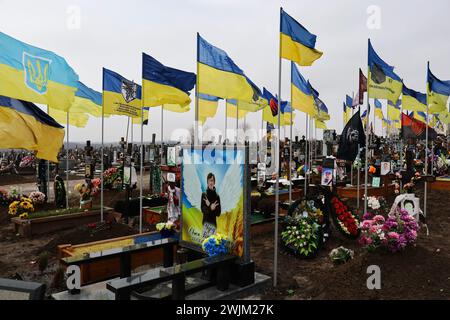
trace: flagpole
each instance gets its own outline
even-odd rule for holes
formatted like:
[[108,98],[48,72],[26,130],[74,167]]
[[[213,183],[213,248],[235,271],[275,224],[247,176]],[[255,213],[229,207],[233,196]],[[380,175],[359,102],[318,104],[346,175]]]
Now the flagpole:
[[240,101],[236,100],[236,136],[235,134],[236,138],[236,145],[238,145],[238,133],[239,117],[239,113],[238,115],[239,109],[239,102]]
[[[309,157],[310,171],[312,174],[313,158],[313,149],[314,145],[313,140],[313,117],[310,117],[309,120],[309,145],[310,143],[309,152]],[[311,183],[311,173],[308,177],[309,183]]]
[[[404,170],[403,169],[403,138],[401,134],[399,134],[400,146],[400,171]],[[403,102],[402,100],[401,106],[400,123],[401,127],[400,128],[400,133],[402,132],[402,128],[403,110]]]
[[196,91],[195,102],[195,114],[194,135],[194,140],[193,145],[198,145],[199,143],[198,131],[199,115],[199,111],[198,107],[199,97],[198,99],[199,92],[198,88],[199,82],[199,62],[198,64],[199,58],[199,34],[197,31],[197,56],[196,67],[197,71],[196,84],[195,93]]
[[66,111],[66,142],[67,146],[66,151],[66,177],[67,181],[66,194],[66,209],[69,209],[69,111]]
[[161,108],[161,146],[163,149],[164,139],[164,105],[162,105]]
[[[140,158],[140,189],[139,202],[140,210],[139,229],[139,233],[143,233],[143,179],[143,166],[144,162],[143,161],[144,153],[143,132],[143,124],[144,118],[143,116],[144,112],[143,108],[144,98],[143,99],[144,95],[143,93],[142,99],[142,103],[140,112],[141,112],[141,137],[140,145],[141,143]],[[131,176],[130,174],[130,178],[131,180]]]
[[[47,183],[46,187],[47,197],[47,202],[50,197],[50,162],[51,161],[47,160]],[[47,105],[47,114],[49,114],[49,105]],[[67,191],[68,193],[68,190]]]
[[308,121],[309,116],[306,112],[305,114],[305,139],[304,158],[304,196],[306,199],[307,189],[307,180],[308,160],[308,151],[309,147],[308,142],[308,127],[309,119]]
[[[104,99],[102,99],[102,121],[101,128],[102,126],[101,133],[101,175],[100,173],[101,179],[101,196],[100,203],[101,209],[100,207],[101,217],[101,222],[105,221],[104,220],[104,211],[103,207],[104,203],[104,174],[103,176],[104,168],[104,161],[103,157],[104,151]],[[103,83],[102,87],[104,87],[105,80],[104,77],[104,71],[103,69],[102,82]],[[95,169],[95,164],[94,167]]]
[[126,136],[126,140],[128,144],[129,139],[128,141],[128,137],[130,122],[130,116],[128,116],[127,119],[127,125]]
[[224,135],[226,144],[228,144],[227,141],[227,124],[228,120],[226,119],[228,119],[227,114],[227,105],[225,102],[225,131]]
[[[425,175],[428,175],[428,131],[429,113],[428,92],[429,91],[428,86],[428,76],[427,79],[427,103],[426,124],[426,133],[425,154]],[[425,182],[424,197],[424,213],[425,219],[427,216],[427,192],[428,184],[426,180]],[[430,62],[428,60],[427,65],[427,76],[429,71],[430,66]]]
[[[141,115],[141,137],[140,145],[141,143],[140,154],[140,183],[139,206],[139,233],[143,233],[143,172],[144,174],[143,170],[144,160],[143,162],[144,154],[143,131],[144,112],[145,94],[145,90],[142,90],[141,105],[140,111]],[[144,70],[144,64],[142,64],[142,70],[143,68]],[[162,104],[162,112],[164,107]],[[130,175],[130,183],[131,181],[131,173]],[[143,73],[143,69],[142,71],[142,75]],[[163,126],[163,122],[161,122],[162,124]],[[147,112],[150,112],[150,108],[149,111]]]
[[[350,179],[351,177],[350,181],[351,179],[350,183],[352,187],[353,185],[353,161],[351,164],[351,174]],[[352,113],[352,117],[353,119],[354,111],[353,107],[354,95],[354,90],[352,93],[352,108],[351,106]],[[346,124],[344,122],[344,129]]]
[[[273,283],[275,288],[277,286],[278,256],[278,237],[279,203],[279,177],[280,171],[279,164],[280,157],[279,153],[280,145],[280,128],[281,100],[281,86],[282,64],[281,49],[282,44],[281,39],[281,33],[279,36],[279,63],[278,86],[278,101],[277,124],[278,122],[276,141],[276,148],[275,152],[272,152],[272,157],[275,157],[276,178],[275,193],[275,223],[274,246],[274,265],[273,269],[274,275]],[[280,8],[280,31],[281,29],[281,16],[284,9]]]
[[[290,135],[289,154],[289,205],[293,204],[292,203],[292,144],[293,124],[293,108],[291,104],[290,111]],[[292,99],[292,84],[291,86],[291,101]],[[291,63],[291,67],[292,69],[292,65]],[[280,105],[281,107],[281,103],[280,101]]]
[[[367,117],[366,130],[366,136],[365,157],[365,176],[364,197],[365,195],[364,202],[364,214],[367,214],[368,196],[368,158],[369,140],[369,136],[370,130],[369,132],[370,120],[370,106],[369,102],[370,100],[369,87],[370,89],[369,82],[369,76],[370,70],[368,66],[368,75],[367,96],[367,112],[366,119]],[[368,40],[368,44],[370,44],[370,40]]]

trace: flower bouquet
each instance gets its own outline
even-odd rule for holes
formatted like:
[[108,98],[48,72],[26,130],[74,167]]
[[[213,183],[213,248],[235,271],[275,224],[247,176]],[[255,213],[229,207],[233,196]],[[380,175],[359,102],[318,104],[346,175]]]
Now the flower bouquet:
[[331,199],[332,213],[333,221],[337,230],[345,236],[351,239],[357,239],[360,233],[359,226],[359,222],[357,217],[351,213],[345,205],[335,196]]
[[354,255],[354,251],[341,246],[332,250],[329,255],[330,259],[336,264],[341,264],[345,263],[350,260],[353,259]]
[[25,197],[21,197],[20,200],[13,201],[9,206],[9,210],[8,211],[9,215],[13,216],[17,216],[21,219],[28,219],[30,213],[34,212],[34,207],[31,199]]
[[361,237],[359,241],[368,251],[373,251],[380,247],[386,248],[389,251],[394,253],[405,249],[408,244],[414,243],[417,238],[417,233],[419,229],[419,225],[411,215],[405,210],[399,209],[393,214],[388,216],[386,219],[380,215],[374,215],[370,213],[366,214],[362,223],[361,224]]
[[313,218],[318,224],[323,224],[324,220],[324,215],[322,209],[318,206],[314,200],[300,200],[295,203],[289,208],[288,212],[288,216],[293,217],[291,218],[308,217]]
[[166,221],[168,222],[163,222],[156,224],[156,228],[160,233],[161,234],[161,238],[167,238],[173,236],[176,229],[176,224],[171,221]]
[[40,205],[45,203],[45,198],[46,198],[44,193],[37,191],[35,191],[30,193],[29,197],[35,206],[36,205]]
[[106,189],[120,189],[122,185],[122,171],[115,167],[113,167],[104,171],[103,176],[104,181],[104,185]]
[[313,218],[307,217],[299,217],[291,220],[285,229],[281,234],[282,245],[290,252],[300,257],[307,258],[313,257],[318,251],[322,242],[322,238],[321,229],[318,223]]
[[92,199],[98,192],[99,191],[100,179],[97,178],[92,180],[87,183],[79,183],[75,185],[74,190],[79,192],[80,196],[80,209],[87,211],[91,209],[92,209]]
[[207,237],[202,243],[202,249],[211,257],[224,255],[228,254],[229,250],[230,243],[225,237],[218,234],[217,234]]

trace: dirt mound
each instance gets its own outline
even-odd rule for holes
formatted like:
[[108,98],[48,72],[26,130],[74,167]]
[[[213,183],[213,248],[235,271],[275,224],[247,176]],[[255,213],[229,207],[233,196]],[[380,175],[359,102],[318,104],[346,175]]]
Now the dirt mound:
[[[429,235],[424,227],[420,230],[416,245],[402,252],[394,254],[380,250],[370,253],[361,248],[356,241],[345,239],[334,231],[331,237],[324,247],[314,259],[300,259],[286,253],[280,247],[278,259],[278,286],[267,290],[262,295],[262,299],[366,299],[450,299],[450,239],[447,234],[450,227],[450,216],[448,208],[449,192],[434,191],[429,193],[427,219]],[[273,276],[273,232],[267,234],[263,234],[251,239],[251,254],[258,272]],[[331,250],[342,245],[355,251],[355,258],[346,264],[337,266],[333,265],[328,256]],[[368,280],[367,268],[372,265],[380,266],[381,273],[381,290],[369,290],[366,285]],[[423,200],[423,191],[415,193]]]
[[127,225],[117,223],[113,223],[109,225],[105,225],[104,229],[94,231],[86,226],[81,227],[63,232],[61,232],[54,236],[52,240],[40,248],[39,251],[47,251],[52,253],[56,253],[57,246],[63,244],[70,244],[75,245],[84,243],[104,240],[108,239],[136,234],[135,230]]

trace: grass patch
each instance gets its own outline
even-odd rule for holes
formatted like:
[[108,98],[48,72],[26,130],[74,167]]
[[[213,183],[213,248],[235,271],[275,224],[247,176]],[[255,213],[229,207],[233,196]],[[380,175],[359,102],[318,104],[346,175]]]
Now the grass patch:
[[[84,212],[84,210],[83,210],[78,207],[74,207],[74,208],[65,209],[61,209],[47,210],[39,211],[29,214],[29,218],[27,219],[32,219],[48,217],[56,216],[60,216],[69,214],[80,213]],[[90,211],[100,210],[100,206],[93,206],[93,207]]]

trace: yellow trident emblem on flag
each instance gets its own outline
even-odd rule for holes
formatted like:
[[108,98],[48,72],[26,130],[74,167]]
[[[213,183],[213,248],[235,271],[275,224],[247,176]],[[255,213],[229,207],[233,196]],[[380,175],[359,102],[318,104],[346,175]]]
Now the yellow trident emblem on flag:
[[49,77],[49,69],[51,62],[51,60],[40,57],[34,56],[24,52],[23,55],[23,65],[25,73],[25,82],[28,87],[33,90],[40,94],[44,94],[47,92],[47,88]]

